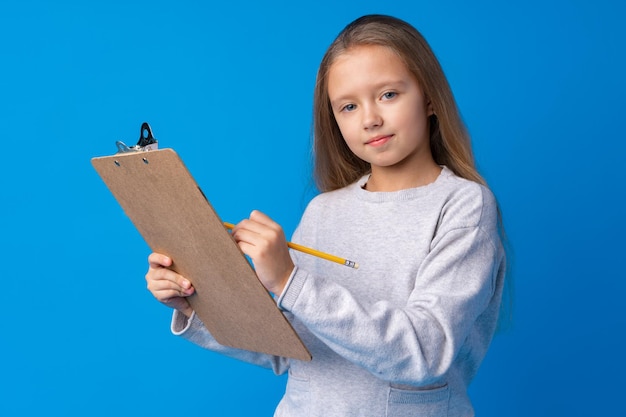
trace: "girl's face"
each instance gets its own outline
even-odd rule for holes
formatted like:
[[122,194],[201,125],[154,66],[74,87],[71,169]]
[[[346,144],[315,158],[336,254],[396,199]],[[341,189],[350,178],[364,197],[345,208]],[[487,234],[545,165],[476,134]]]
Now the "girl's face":
[[371,164],[372,172],[371,180],[382,177],[387,173],[403,173],[414,177],[426,168],[431,169],[435,166],[430,149],[428,116],[432,114],[431,106],[427,102],[420,86],[399,57],[389,48],[376,45],[362,45],[350,48],[336,59],[330,67],[328,75],[328,93],[334,115],[346,144],[356,156]]

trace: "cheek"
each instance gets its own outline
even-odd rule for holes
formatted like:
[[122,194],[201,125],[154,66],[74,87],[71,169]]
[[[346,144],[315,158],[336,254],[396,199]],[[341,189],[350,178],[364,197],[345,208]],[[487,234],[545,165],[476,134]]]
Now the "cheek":
[[341,122],[337,122],[337,125],[344,141],[348,147],[353,153],[358,154],[359,150],[357,145],[361,142],[360,138],[354,127],[352,123],[346,122],[345,120]]
[[407,128],[420,135],[428,131],[428,118],[425,111],[422,109],[418,108],[417,111],[406,112],[401,114],[398,114],[396,120],[397,126],[403,126]]
[[360,150],[359,146],[361,142],[360,138],[355,133],[349,129],[343,128],[345,129],[341,130],[344,141],[353,153],[356,153]]
[[342,136],[349,146],[350,142],[354,136],[354,131],[351,127],[350,123],[344,119],[339,119],[335,116],[335,120],[340,131]]

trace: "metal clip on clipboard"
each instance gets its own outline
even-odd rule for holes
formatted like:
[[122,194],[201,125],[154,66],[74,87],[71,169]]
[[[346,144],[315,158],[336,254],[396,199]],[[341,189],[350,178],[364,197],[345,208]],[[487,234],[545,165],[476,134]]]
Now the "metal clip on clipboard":
[[124,142],[120,141],[116,141],[116,145],[118,149],[118,154],[123,153],[158,150],[158,141],[154,137],[152,133],[151,129],[148,123],[144,122],[141,126],[140,137],[136,145],[129,147]]

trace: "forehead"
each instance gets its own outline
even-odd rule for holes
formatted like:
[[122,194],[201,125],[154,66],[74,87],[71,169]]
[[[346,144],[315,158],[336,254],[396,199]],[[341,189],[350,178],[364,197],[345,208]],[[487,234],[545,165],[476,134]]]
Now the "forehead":
[[395,82],[405,82],[413,78],[403,60],[391,49],[385,46],[375,45],[361,45],[359,46],[351,47],[335,58],[328,71],[328,92],[331,96],[345,92],[351,89],[364,88],[381,84]]

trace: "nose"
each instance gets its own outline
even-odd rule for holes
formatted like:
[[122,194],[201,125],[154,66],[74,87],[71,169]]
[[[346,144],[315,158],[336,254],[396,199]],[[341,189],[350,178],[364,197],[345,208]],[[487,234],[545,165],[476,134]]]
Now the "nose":
[[363,127],[367,130],[379,127],[383,125],[383,120],[381,115],[376,106],[373,104],[371,105],[363,106]]

